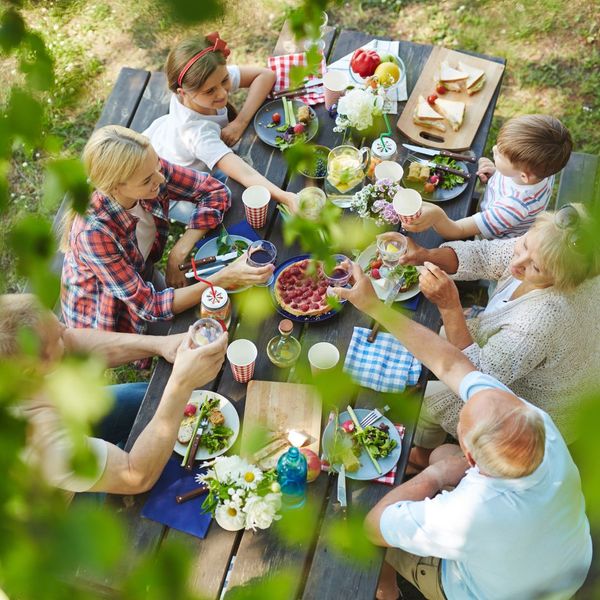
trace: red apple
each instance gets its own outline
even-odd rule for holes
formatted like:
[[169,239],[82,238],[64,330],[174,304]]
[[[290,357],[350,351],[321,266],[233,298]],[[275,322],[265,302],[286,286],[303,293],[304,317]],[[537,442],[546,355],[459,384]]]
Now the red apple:
[[321,471],[321,462],[317,454],[311,450],[307,448],[301,448],[300,450],[306,458],[307,462],[307,482],[309,483],[315,480],[319,475]]

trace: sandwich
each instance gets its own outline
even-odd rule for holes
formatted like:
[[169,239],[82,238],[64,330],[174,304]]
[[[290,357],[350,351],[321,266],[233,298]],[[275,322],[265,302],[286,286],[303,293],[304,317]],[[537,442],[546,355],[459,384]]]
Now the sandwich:
[[437,98],[434,103],[434,107],[450,124],[454,131],[458,131],[462,124],[465,111],[465,102],[453,101]]
[[440,67],[439,78],[439,82],[443,84],[448,90],[459,92],[465,90],[465,83],[469,77],[469,74],[451,67],[447,61],[442,61]]
[[423,96],[419,96],[418,102],[413,115],[413,122],[418,125],[424,127],[436,129],[443,132],[446,131],[446,127],[443,121],[443,117],[431,107]]
[[470,66],[460,61],[458,64],[460,70],[469,75],[465,83],[467,93],[471,95],[481,90],[486,80],[485,72],[478,68]]

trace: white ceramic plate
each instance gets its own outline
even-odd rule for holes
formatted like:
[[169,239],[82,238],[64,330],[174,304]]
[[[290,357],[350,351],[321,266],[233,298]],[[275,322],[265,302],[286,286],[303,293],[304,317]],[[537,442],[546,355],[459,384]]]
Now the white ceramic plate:
[[[233,433],[229,439],[227,445],[223,448],[215,453],[211,453],[204,447],[199,447],[196,456],[196,460],[204,461],[218,456],[225,453],[235,442],[238,436],[240,429],[240,424],[239,417],[235,408],[229,400],[220,394],[214,392],[203,390],[194,390],[188,402],[200,406],[208,396],[218,397],[220,401],[219,408],[223,414],[225,421],[224,425],[232,429]],[[183,445],[177,440],[174,447],[175,452],[183,457],[187,449],[187,445]],[[209,423],[208,430],[212,427]]]
[[[373,243],[362,252],[356,260],[357,264],[361,267],[364,273],[371,259],[375,256],[377,249],[376,243]],[[400,301],[404,301],[414,297],[421,291],[418,283],[417,283],[407,290],[398,294],[395,300],[396,302]],[[385,300],[390,288],[388,287],[385,288],[378,284],[371,278],[372,284],[378,296],[381,300]]]
[[[401,445],[402,441],[396,428],[391,421],[384,416],[373,423],[376,427],[383,423],[388,424],[390,437],[396,441],[396,446],[387,457],[378,460],[382,472],[378,473],[375,468],[366,451],[363,449],[359,457],[361,465],[357,471],[352,473],[346,471],[347,478],[357,480],[369,480],[376,479],[392,470],[399,460],[401,453]],[[324,430],[322,438],[322,445],[325,456],[326,457],[332,443],[335,425],[334,421],[331,421]],[[362,420],[370,411],[369,409],[358,408],[354,411],[358,420]],[[345,411],[339,414],[339,424],[350,418],[349,412]],[[340,465],[332,465],[332,468],[337,471]]]

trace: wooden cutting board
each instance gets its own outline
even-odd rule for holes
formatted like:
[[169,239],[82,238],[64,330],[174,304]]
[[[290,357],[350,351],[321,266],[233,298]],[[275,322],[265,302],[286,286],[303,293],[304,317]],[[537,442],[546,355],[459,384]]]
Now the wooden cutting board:
[[[415,86],[397,123],[398,129],[407,137],[418,144],[438,148],[444,148],[450,150],[466,150],[471,146],[492,97],[501,79],[505,66],[501,64],[438,46],[434,46],[427,62]],[[461,128],[455,132],[445,120],[448,129],[444,132],[420,127],[413,122],[413,115],[419,96],[426,97],[435,93],[435,82],[441,62],[446,59],[452,67],[458,68],[459,60],[470,66],[482,69],[487,77],[482,90],[470,96],[465,92],[455,92],[449,91],[442,97],[449,100],[465,102],[465,114]]]
[[[257,432],[267,430],[284,433],[290,430],[296,430],[310,436],[304,446],[319,454],[321,431],[321,419],[322,409],[321,400],[314,387],[308,385],[277,382],[260,381],[252,380],[248,384],[241,440],[241,456],[249,457],[252,447],[256,442]],[[280,452],[269,458],[271,463],[276,462],[276,458],[287,448],[283,448]],[[268,466],[262,461],[261,467]]]

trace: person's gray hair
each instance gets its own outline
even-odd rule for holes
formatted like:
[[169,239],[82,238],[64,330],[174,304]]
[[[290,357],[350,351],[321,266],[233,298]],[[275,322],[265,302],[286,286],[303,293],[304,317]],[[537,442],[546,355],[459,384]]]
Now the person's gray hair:
[[8,294],[4,295],[0,295],[0,357],[5,359],[20,354],[19,332],[23,329],[37,330],[44,315],[44,311],[36,297],[32,294]]
[[526,476],[535,471],[543,460],[545,448],[545,430],[543,418],[537,410],[523,403],[522,405],[507,411],[491,410],[485,417],[481,419],[464,435],[463,442],[482,472],[492,477],[505,478],[518,478]]

